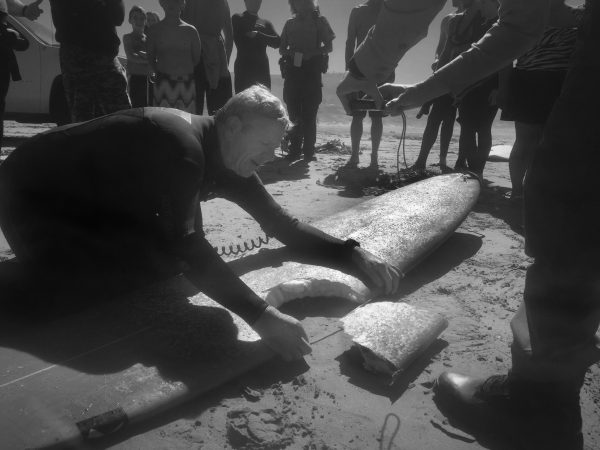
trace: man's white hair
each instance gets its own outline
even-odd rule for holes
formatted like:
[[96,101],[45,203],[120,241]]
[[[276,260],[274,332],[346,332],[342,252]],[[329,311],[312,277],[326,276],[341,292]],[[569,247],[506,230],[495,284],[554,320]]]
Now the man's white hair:
[[260,84],[256,84],[236,94],[231,98],[227,102],[224,106],[215,113],[215,122],[218,124],[224,124],[229,117],[235,116],[243,120],[245,117],[254,116],[260,116],[280,122],[286,129],[290,124],[287,112],[281,100],[270,92],[266,87]]

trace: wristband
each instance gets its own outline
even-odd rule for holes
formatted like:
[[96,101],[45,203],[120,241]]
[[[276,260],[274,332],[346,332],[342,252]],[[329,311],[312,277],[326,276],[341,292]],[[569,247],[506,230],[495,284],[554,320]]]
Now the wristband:
[[347,239],[344,243],[344,247],[350,251],[356,247],[360,247],[360,243],[355,240],[351,239]]

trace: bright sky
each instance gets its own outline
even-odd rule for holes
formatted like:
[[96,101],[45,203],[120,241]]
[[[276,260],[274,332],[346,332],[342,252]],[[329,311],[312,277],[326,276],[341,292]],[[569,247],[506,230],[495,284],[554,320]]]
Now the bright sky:
[[[405,83],[417,82],[429,75],[431,71],[430,67],[439,36],[439,30],[441,18],[452,11],[451,3],[449,0],[444,8],[431,25],[427,37],[409,51],[401,61],[396,71],[396,82]],[[333,43],[333,52],[330,58],[330,72],[344,72],[344,51],[347,34],[347,23],[350,12],[353,7],[363,2],[365,0],[319,0],[319,5],[322,13],[329,21],[337,36]],[[280,33],[286,19],[290,17],[289,5],[287,0],[263,0],[259,15],[272,22],[276,30]],[[154,10],[162,17],[162,10],[157,0],[124,0],[127,13],[135,3],[147,10]],[[268,53],[270,60],[272,73],[277,73],[279,69],[277,62],[279,55],[277,50],[269,48]],[[228,0],[232,14],[245,11],[243,0]],[[41,21],[49,24],[49,3],[44,1],[41,6],[47,11]],[[121,36],[132,29],[127,21],[118,30]],[[584,0],[567,0],[566,4],[579,5]],[[233,71],[233,62],[230,62],[230,70]],[[232,58],[235,58],[235,48]]]

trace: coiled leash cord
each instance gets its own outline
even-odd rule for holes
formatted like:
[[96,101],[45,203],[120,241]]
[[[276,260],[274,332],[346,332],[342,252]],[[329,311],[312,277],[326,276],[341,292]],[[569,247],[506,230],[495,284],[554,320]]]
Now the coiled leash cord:
[[259,236],[257,240],[251,238],[249,241],[245,241],[241,244],[230,244],[226,247],[227,246],[221,246],[220,251],[218,247],[213,247],[219,256],[236,256],[243,253],[259,248],[268,243],[270,239],[268,235],[263,236],[265,237]]
[[[386,416],[383,425],[381,429],[379,441],[379,450],[391,450],[396,436],[399,430],[401,422],[399,416],[394,413],[389,412]],[[389,440],[388,445],[384,448],[384,437],[385,431],[387,427],[388,419],[393,417],[396,421],[396,425]]]
[[406,148],[405,150],[406,135],[407,121],[405,112],[402,110],[400,114],[402,119],[402,130],[399,141],[397,149],[397,156],[396,161],[397,175],[400,179],[400,148],[402,147],[403,158],[405,167],[407,169],[409,169],[406,159]]

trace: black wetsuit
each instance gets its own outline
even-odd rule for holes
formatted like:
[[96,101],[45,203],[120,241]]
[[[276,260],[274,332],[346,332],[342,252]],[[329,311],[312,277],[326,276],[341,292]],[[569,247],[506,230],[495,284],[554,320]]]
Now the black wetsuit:
[[341,262],[348,261],[351,246],[291,217],[269,194],[256,174],[246,179],[225,168],[220,153],[214,119],[161,108],[142,108],[118,112],[87,122],[55,128],[31,139],[16,149],[0,167],[0,225],[18,260],[55,277],[65,272],[71,284],[75,273],[84,277],[92,273],[92,288],[102,289],[110,276],[100,276],[106,271],[119,275],[133,265],[153,269],[171,259],[187,263],[191,268],[185,275],[208,295],[252,324],[267,305],[236,276],[204,238],[199,202],[213,195],[225,198],[241,206],[257,220],[266,233],[304,254]]
[[[278,48],[280,43],[280,37],[276,32],[272,23],[246,11],[241,14],[236,14],[232,16],[232,23],[234,40],[237,50],[237,55],[234,66],[235,82],[235,93],[239,92],[257,83],[261,83],[270,89],[271,85],[269,62],[266,51],[267,46]],[[251,31],[257,31],[257,34],[253,39],[245,35]]]

